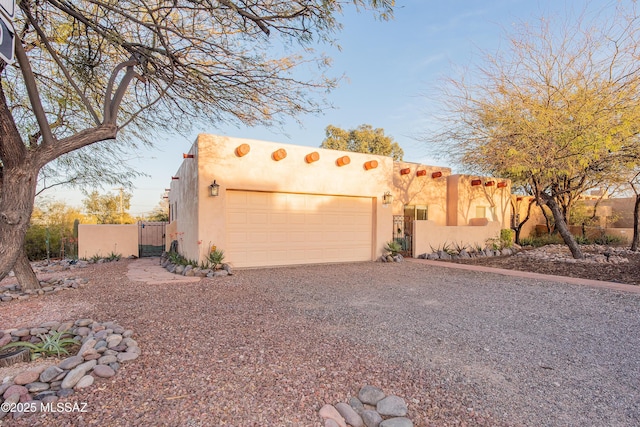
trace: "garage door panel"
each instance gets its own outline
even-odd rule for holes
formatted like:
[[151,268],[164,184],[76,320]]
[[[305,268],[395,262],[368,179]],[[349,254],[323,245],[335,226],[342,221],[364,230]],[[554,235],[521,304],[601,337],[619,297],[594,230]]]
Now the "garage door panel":
[[228,190],[227,195],[227,260],[237,266],[259,266],[371,260],[372,240],[372,206],[371,199],[366,198],[301,194],[248,192]]

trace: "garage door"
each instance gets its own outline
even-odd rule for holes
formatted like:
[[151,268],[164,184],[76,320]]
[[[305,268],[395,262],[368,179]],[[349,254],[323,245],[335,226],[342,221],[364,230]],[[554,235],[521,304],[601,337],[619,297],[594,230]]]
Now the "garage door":
[[300,264],[312,263],[359,261],[371,260],[372,251],[372,202],[371,198],[240,191],[227,191],[227,245],[225,252],[227,261],[238,267]]

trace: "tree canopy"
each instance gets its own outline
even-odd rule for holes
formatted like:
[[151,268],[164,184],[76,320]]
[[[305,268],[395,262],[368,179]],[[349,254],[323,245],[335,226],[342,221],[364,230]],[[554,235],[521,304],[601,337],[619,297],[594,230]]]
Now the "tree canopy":
[[[22,285],[38,287],[37,281],[21,251],[32,208],[40,172],[62,156],[101,141],[111,144],[118,136],[118,144],[151,142],[162,130],[181,131],[200,119],[209,123],[234,122],[249,125],[278,123],[288,117],[321,111],[323,104],[316,98],[336,85],[336,80],[324,74],[330,62],[312,49],[315,43],[333,43],[340,26],[338,19],[343,7],[349,5],[372,10],[383,20],[391,16],[395,0],[329,0],[247,1],[225,0],[209,1],[73,0],[21,0],[13,23],[16,30],[16,64],[8,66],[0,60],[0,280],[20,260],[14,269]],[[20,280],[27,273],[29,280]]]
[[640,28],[635,4],[628,10],[620,5],[615,14],[607,17],[599,14],[597,21],[588,22],[583,18],[574,18],[574,23],[554,28],[550,19],[541,19],[538,27],[523,24],[510,36],[507,50],[487,57],[485,63],[463,77],[449,79],[445,88],[446,118],[443,132],[429,139],[443,145],[454,158],[470,169],[510,178],[517,184],[524,185],[537,200],[551,209],[558,230],[576,258],[582,258],[582,253],[566,226],[569,208],[582,192],[599,186],[616,174],[623,173],[629,162],[638,162],[638,136],[640,129],[640,64],[638,60]]
[[129,214],[131,194],[122,190],[117,195],[110,192],[105,194],[101,194],[97,191],[87,192],[85,197],[82,202],[88,219],[98,224],[132,224],[136,220]]
[[380,128],[375,129],[370,125],[366,124],[362,124],[355,129],[345,130],[332,125],[327,126],[325,130],[326,137],[320,146],[322,148],[374,154],[392,157],[395,160],[402,160],[404,152],[397,142],[390,136],[384,134],[384,129]]

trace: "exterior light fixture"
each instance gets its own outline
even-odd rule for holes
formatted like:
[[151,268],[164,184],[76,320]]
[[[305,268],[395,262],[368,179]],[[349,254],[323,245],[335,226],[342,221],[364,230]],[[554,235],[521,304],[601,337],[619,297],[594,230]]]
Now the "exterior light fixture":
[[502,181],[497,184],[498,189],[499,188],[505,188],[507,186],[507,182],[503,181]]
[[192,154],[183,153],[183,158],[185,159],[190,158],[194,158],[194,155]]
[[172,176],[172,180],[176,180],[180,179],[179,176]]
[[385,192],[382,199],[382,203],[385,207],[391,204],[392,202],[393,197],[391,193],[388,191],[386,192]]
[[425,176],[426,176],[427,172],[426,170],[419,170],[416,172],[416,176],[420,177]]
[[219,196],[219,189],[220,185],[216,183],[216,180],[214,180],[214,181],[209,187],[210,192],[210,196],[215,197]]
[[484,185],[488,187],[488,186],[492,186],[496,183],[493,181],[486,181]]
[[410,168],[404,168],[400,170],[400,174],[402,175],[406,175],[410,173]]
[[482,181],[479,179],[473,179],[475,180],[471,180],[471,185],[474,186],[478,186],[482,184]]
[[432,178],[435,179],[441,177],[442,177],[442,172],[440,171],[436,171],[431,174]]

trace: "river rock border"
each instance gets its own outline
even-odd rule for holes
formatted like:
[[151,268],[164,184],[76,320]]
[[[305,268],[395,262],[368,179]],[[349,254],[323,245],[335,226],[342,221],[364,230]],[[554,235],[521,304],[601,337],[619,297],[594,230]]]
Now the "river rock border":
[[229,275],[233,275],[233,271],[230,265],[225,263],[220,266],[220,269],[202,269],[189,265],[174,264],[170,260],[167,252],[163,252],[160,258],[160,265],[171,273],[191,277],[224,277]]
[[69,278],[59,278],[40,281],[41,289],[33,290],[29,289],[22,292],[20,285],[16,283],[2,286],[0,286],[0,302],[9,302],[13,300],[24,300],[33,297],[37,297],[42,295],[46,295],[62,291],[73,290],[85,287],[89,281],[84,278],[77,278],[71,277]]
[[[34,328],[8,329],[0,331],[0,347],[14,341],[27,341],[36,343],[41,339],[37,336],[62,331],[70,331],[64,336],[76,339],[81,346],[77,354],[52,365],[29,369],[14,376],[4,378],[0,386],[0,404],[6,402],[13,403],[35,401],[51,403],[71,395],[76,391],[90,386],[97,380],[114,376],[122,363],[134,360],[142,353],[138,345],[132,337],[134,331],[125,329],[114,322],[97,322],[92,319],[80,319],[75,321],[57,322],[46,322]],[[12,415],[0,410],[0,419]],[[25,414],[15,411],[12,416],[16,418]]]
[[360,390],[357,397],[351,397],[348,404],[341,402],[335,405],[327,404],[320,409],[319,414],[323,419],[325,427],[413,427],[413,422],[407,417],[408,407],[404,399],[394,395],[387,395],[380,388],[366,384]]
[[418,259],[439,260],[446,260],[465,259],[489,257],[500,256],[508,256],[516,254],[521,250],[520,246],[515,244],[508,248],[497,249],[489,248],[489,247],[482,249],[462,249],[458,251],[448,250],[437,250],[430,253],[424,253],[417,256]]

